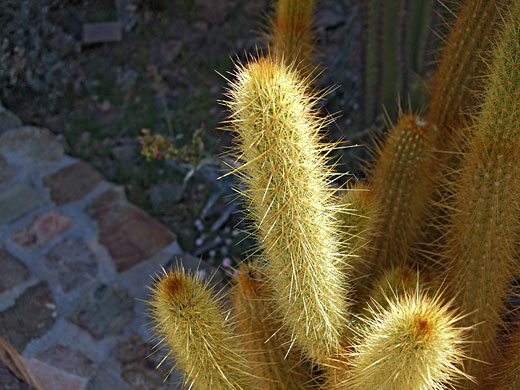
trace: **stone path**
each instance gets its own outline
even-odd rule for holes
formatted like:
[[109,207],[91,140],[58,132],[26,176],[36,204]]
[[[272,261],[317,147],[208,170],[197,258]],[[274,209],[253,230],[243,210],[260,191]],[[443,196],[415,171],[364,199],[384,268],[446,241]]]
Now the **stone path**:
[[[107,182],[87,164],[64,154],[63,145],[46,129],[23,125],[17,117],[0,106],[0,335],[21,354],[30,372],[43,390],[80,390],[179,389],[178,377],[173,375],[164,383],[168,365],[154,369],[161,357],[160,352],[148,357],[152,350],[145,304],[141,301],[147,296],[151,278],[160,268],[181,260],[186,268],[196,269],[199,263],[197,259],[183,253],[173,233],[141,210],[126,201],[123,189]],[[30,389],[0,364],[0,387],[8,389]],[[214,272],[203,264],[199,266],[208,274]]]

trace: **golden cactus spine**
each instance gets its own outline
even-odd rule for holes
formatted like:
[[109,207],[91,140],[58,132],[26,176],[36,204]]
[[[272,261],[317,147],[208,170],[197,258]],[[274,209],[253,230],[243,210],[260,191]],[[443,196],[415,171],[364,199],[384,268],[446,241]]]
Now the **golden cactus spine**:
[[[518,93],[520,86],[520,0],[514,0],[509,12],[504,15],[504,30],[494,48],[487,86],[480,112],[469,131],[472,134],[466,142],[465,152],[461,160],[461,169],[448,177],[457,177],[457,181],[447,186],[453,191],[451,201],[447,201],[450,223],[447,229],[444,256],[446,267],[446,280],[458,306],[463,312],[468,313],[463,322],[467,326],[477,324],[469,349],[470,360],[466,361],[467,372],[482,383],[486,365],[480,362],[491,362],[497,348],[496,341],[504,313],[504,303],[510,290],[510,284],[520,272],[517,246],[520,241],[519,227],[520,171],[517,166],[520,159],[520,101]],[[477,388],[473,383],[467,382],[466,389]]]
[[299,80],[297,73],[274,58],[261,58],[239,69],[229,94],[230,98],[231,121],[236,132],[236,152],[244,164],[238,171],[246,189],[243,193],[266,261],[265,272],[272,286],[273,293],[286,329],[292,340],[315,361],[322,361],[338,350],[345,325],[347,302],[344,279],[338,265],[346,259],[339,252],[339,240],[336,221],[333,217],[339,210],[328,182],[331,173],[326,164],[330,146],[319,143],[319,133],[327,120],[319,117],[313,106],[315,96],[308,96],[308,84]]
[[463,354],[464,330],[456,326],[459,318],[450,311],[447,305],[442,305],[438,296],[432,299],[423,294],[416,292],[411,294],[405,294],[396,300],[389,300],[387,310],[379,307],[372,312],[362,333],[361,342],[355,346],[350,359],[351,369],[343,380],[332,384],[330,390],[364,390],[368,389],[389,390],[439,390],[457,381],[463,374],[460,369],[460,364]]
[[286,335],[279,331],[282,323],[273,316],[274,308],[268,284],[257,268],[251,265],[242,264],[239,268],[230,294],[236,320],[236,330],[248,361],[257,362],[252,368],[258,388],[269,390],[300,390],[311,387],[311,376],[304,364],[301,357],[296,348],[289,349],[290,341]]
[[277,0],[275,7],[275,12],[270,23],[270,27],[268,35],[268,40],[270,49],[273,55],[283,58],[286,64],[293,64],[304,74],[310,74],[312,70],[312,58],[314,51],[314,40],[312,36],[312,16],[315,0]]
[[182,369],[185,387],[200,390],[248,390],[256,388],[251,369],[233,332],[232,324],[227,320],[221,300],[213,297],[207,282],[202,282],[198,276],[187,273],[181,268],[174,271],[166,272],[155,281],[149,303],[152,309],[151,316],[154,323],[154,333],[161,343],[169,348],[171,358],[175,360],[175,368]]
[[436,132],[435,128],[414,115],[401,115],[396,125],[391,128],[387,137],[382,145],[377,148],[372,165],[368,173],[369,183],[376,199],[379,216],[378,230],[373,241],[375,251],[373,263],[385,268],[400,265],[410,261],[412,247],[416,243],[421,231],[421,224],[427,210],[428,201],[434,187],[434,156],[436,137]]

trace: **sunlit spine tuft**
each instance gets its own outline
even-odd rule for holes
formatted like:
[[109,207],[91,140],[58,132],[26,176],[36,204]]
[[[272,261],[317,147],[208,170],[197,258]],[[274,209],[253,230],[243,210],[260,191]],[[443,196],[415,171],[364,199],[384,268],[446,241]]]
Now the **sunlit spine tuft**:
[[388,135],[383,144],[377,148],[372,165],[369,172],[369,183],[376,199],[379,216],[378,230],[373,241],[375,252],[372,262],[378,265],[378,269],[392,267],[411,262],[412,252],[420,236],[421,230],[421,224],[427,211],[429,199],[433,190],[435,165],[434,148],[436,140],[436,129],[413,115],[401,115],[396,125],[391,128]]
[[351,362],[352,368],[345,380],[336,384],[332,390],[364,390],[368,389],[389,390],[441,390],[446,385],[452,384],[463,376],[460,366],[463,354],[464,331],[456,326],[458,319],[446,306],[441,305],[438,298],[432,299],[422,294],[405,294],[398,299],[389,301],[387,310],[379,307],[369,315],[361,342],[355,347]]
[[296,348],[289,351],[290,340],[284,332],[280,332],[281,323],[274,314],[275,310],[270,294],[269,287],[261,273],[252,265],[243,264],[239,268],[235,277],[235,282],[230,292],[231,300],[234,310],[236,322],[236,330],[238,337],[248,361],[253,362],[253,372],[258,388],[269,390],[302,390],[306,388],[311,388],[311,376]]
[[320,118],[313,106],[317,96],[308,96],[308,84],[299,80],[297,73],[276,59],[269,57],[252,62],[238,70],[230,95],[231,120],[236,133],[237,155],[244,164],[237,171],[245,188],[242,193],[248,201],[247,205],[266,263],[265,273],[269,279],[282,320],[291,339],[315,361],[322,361],[338,349],[340,336],[344,330],[347,301],[344,280],[339,264],[347,259],[339,252],[339,240],[335,216],[339,208],[329,183],[332,174],[327,165],[326,154],[332,146],[320,143],[320,132],[328,119]]
[[150,314],[154,324],[153,331],[157,339],[169,349],[169,357],[175,361],[174,368],[183,371],[185,387],[200,390],[243,390],[258,389],[250,372],[251,370],[242,352],[242,348],[233,332],[232,324],[227,320],[225,311],[220,300],[213,297],[207,283],[200,280],[199,276],[187,273],[181,268],[159,276],[152,289],[152,293],[148,301],[152,309]]

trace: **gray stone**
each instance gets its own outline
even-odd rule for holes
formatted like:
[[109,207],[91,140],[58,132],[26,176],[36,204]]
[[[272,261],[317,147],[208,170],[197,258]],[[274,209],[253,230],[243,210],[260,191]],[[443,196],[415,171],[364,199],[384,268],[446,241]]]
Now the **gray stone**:
[[7,132],[0,137],[0,151],[13,151],[29,158],[35,162],[49,162],[56,161],[62,158],[64,153],[62,145],[56,141],[55,137],[48,129],[29,126],[24,126]]
[[0,248],[0,293],[8,290],[22,283],[27,281],[31,278],[31,274],[26,265],[17,259],[12,256],[7,252],[4,249]]
[[56,307],[52,294],[46,282],[41,282],[27,290],[23,295],[18,298],[13,306],[0,313],[0,336],[12,345],[15,349],[21,353],[30,340],[42,336],[51,328],[55,321],[56,313],[55,311]]
[[0,193],[0,224],[8,224],[21,217],[44,203],[43,197],[35,190],[33,186],[26,182],[18,183]]
[[9,111],[4,109],[4,110],[0,111],[0,134],[1,134],[6,131],[11,129],[20,127],[22,126],[22,122],[19,117],[16,116],[16,115]]
[[135,390],[123,381],[118,373],[106,367],[102,367],[97,373],[95,377],[90,381],[87,387],[87,390]]
[[126,325],[132,321],[134,312],[134,299],[129,295],[127,291],[118,287],[104,284],[87,289],[72,305],[67,316],[71,322],[88,331],[94,338],[99,339],[109,335],[117,335]]
[[169,368],[167,362],[157,367],[163,357],[158,353],[153,353],[153,345],[145,342],[138,336],[133,336],[117,345],[113,352],[114,358],[121,364],[121,370],[120,374],[123,380],[134,389],[143,389],[166,390],[171,388],[168,382],[163,380],[168,376]]
[[51,249],[44,257],[46,267],[53,273],[63,292],[67,293],[81,286],[94,279],[98,271],[98,265],[96,256],[81,237],[71,237],[63,240]]
[[55,173],[44,178],[44,184],[51,189],[51,199],[58,205],[63,205],[70,202],[78,200],[82,198],[102,181],[102,176],[85,162],[79,162],[66,167]]
[[0,185],[1,185],[7,182],[12,178],[16,171],[16,169],[14,165],[8,164],[4,157],[0,154]]
[[39,360],[47,364],[60,369],[75,376],[84,377],[92,377],[96,371],[96,365],[83,353],[66,346],[58,345],[38,353],[35,357]]

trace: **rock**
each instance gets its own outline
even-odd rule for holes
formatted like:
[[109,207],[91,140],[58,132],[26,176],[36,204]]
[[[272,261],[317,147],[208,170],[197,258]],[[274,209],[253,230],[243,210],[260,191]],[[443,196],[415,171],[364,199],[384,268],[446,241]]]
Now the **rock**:
[[0,193],[0,224],[7,224],[12,222],[38,207],[44,203],[43,197],[27,182],[15,184],[6,190]]
[[8,164],[4,157],[0,154],[0,185],[1,185],[9,181],[14,175],[16,171],[16,169],[14,165]]
[[55,136],[47,129],[29,126],[25,126],[4,133],[0,138],[0,151],[6,151],[15,152],[24,156],[32,160],[36,163],[41,162],[50,162],[60,160],[63,156],[63,146],[55,140]]
[[20,127],[23,125],[22,122],[18,116],[9,111],[2,108],[2,110],[0,110],[0,134],[4,133],[6,131],[11,129]]
[[98,197],[87,209],[87,213],[96,220],[99,228],[99,240],[108,250],[116,266],[118,272],[122,272],[151,257],[170,244],[175,240],[175,235],[165,227],[142,211],[126,202],[117,191],[109,190]]
[[0,336],[12,345],[15,349],[21,353],[30,340],[42,336],[51,328],[55,321],[56,313],[55,311],[56,307],[52,294],[46,281],[40,283],[28,289],[23,295],[18,298],[13,306],[0,313]]
[[105,367],[102,367],[97,373],[95,377],[90,381],[86,390],[135,390],[135,389],[127,385],[121,378],[118,373],[112,370]]
[[23,381],[18,378],[0,361],[0,382],[3,390],[33,390],[33,388]]
[[8,252],[1,248],[0,249],[0,293],[8,290],[22,283],[27,281],[31,279],[31,274],[26,265],[19,260],[10,255]]
[[131,139],[123,139],[119,144],[112,147],[112,152],[116,159],[122,161],[131,162],[135,161],[137,144],[135,140]]
[[124,381],[134,389],[145,390],[145,389],[166,390],[172,388],[169,384],[164,382],[164,378],[168,375],[169,368],[165,363],[156,368],[161,360],[161,356],[157,353],[153,354],[153,345],[145,342],[138,336],[133,336],[128,339],[120,343],[114,350],[113,354],[115,358],[121,365],[121,376]]
[[101,284],[88,289],[72,304],[67,317],[70,321],[89,332],[94,338],[99,339],[109,335],[117,335],[126,325],[132,321],[134,310],[134,300],[125,290],[118,287]]
[[58,368],[70,374],[81,377],[90,377],[94,375],[96,371],[96,366],[86,355],[79,351],[70,348],[70,347],[58,345],[38,353],[35,357],[42,362],[54,367]]
[[98,265],[96,256],[81,237],[71,237],[63,240],[50,250],[44,257],[46,267],[51,271],[57,282],[60,286],[63,292],[67,293],[83,285],[92,280],[96,277],[98,270]]
[[94,170],[85,162],[79,162],[66,167],[55,173],[44,178],[44,184],[51,189],[51,199],[58,205],[63,205],[80,199],[97,186],[102,180],[102,176]]
[[150,200],[154,206],[160,209],[162,208],[171,206],[175,202],[179,201],[182,195],[182,186],[177,184],[169,183],[161,183],[151,187],[147,191],[150,197]]
[[53,210],[35,218],[28,226],[16,233],[13,237],[13,241],[26,249],[31,249],[37,247],[43,247],[56,237],[70,229],[75,224],[72,220],[55,210]]
[[75,376],[57,368],[33,358],[26,360],[26,364],[29,371],[32,376],[39,385],[42,390],[81,390],[85,389],[88,382],[88,379]]

